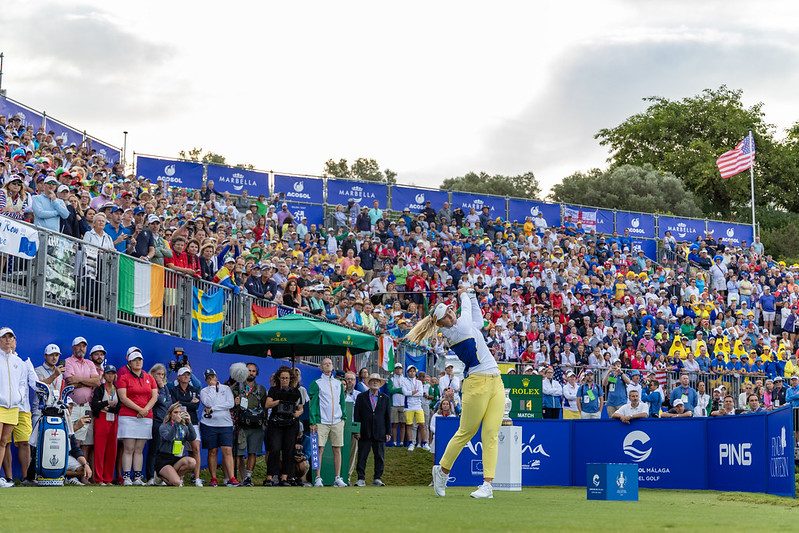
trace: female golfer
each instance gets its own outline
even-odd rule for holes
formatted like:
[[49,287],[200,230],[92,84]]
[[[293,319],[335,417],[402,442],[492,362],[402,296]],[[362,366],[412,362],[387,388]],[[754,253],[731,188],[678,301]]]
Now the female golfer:
[[462,449],[473,437],[482,423],[481,433],[484,483],[470,495],[475,498],[493,498],[492,484],[497,462],[498,434],[504,413],[505,398],[503,385],[497,363],[487,347],[481,332],[483,320],[475,294],[462,286],[458,291],[462,314],[458,319],[452,306],[440,303],[406,335],[406,339],[417,344],[426,339],[434,337],[439,328],[454,352],[465,365],[464,374],[469,376],[462,384],[462,412],[459,428],[448,444],[439,464],[433,467],[433,479],[435,494],[444,497],[450,470]]

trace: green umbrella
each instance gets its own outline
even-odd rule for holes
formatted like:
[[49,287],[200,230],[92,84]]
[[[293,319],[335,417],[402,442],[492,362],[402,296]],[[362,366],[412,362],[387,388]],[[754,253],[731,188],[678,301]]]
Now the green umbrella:
[[309,355],[345,355],[347,350],[354,354],[377,349],[377,339],[373,335],[359,332],[321,320],[297,314],[292,314],[242,329],[215,340],[213,344],[213,351],[217,352],[266,357],[269,350],[271,356],[276,358],[300,356]]

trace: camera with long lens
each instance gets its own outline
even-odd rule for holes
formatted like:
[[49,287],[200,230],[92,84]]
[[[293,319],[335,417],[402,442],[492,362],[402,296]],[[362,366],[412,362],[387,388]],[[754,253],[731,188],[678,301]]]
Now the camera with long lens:
[[181,347],[175,347],[173,352],[174,360],[169,362],[169,367],[171,371],[177,371],[181,368],[188,365],[188,359],[183,348]]

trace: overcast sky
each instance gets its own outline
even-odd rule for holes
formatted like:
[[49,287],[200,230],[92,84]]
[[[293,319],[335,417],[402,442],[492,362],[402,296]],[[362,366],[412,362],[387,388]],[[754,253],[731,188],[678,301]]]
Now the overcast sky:
[[436,187],[443,179],[473,171],[504,174],[535,173],[545,190],[572,172],[606,166],[607,151],[592,137],[600,128],[613,126],[646,107],[640,98],[655,95],[678,99],[723,84],[744,90],[744,103],[765,102],[766,119],[783,130],[799,119],[796,89],[799,76],[799,1],[673,1],[447,2],[315,2],[97,1],[69,2],[44,0],[19,3],[2,14],[5,29],[0,44],[6,58],[2,85],[10,97],[120,147],[123,129],[129,131],[127,151],[175,157],[180,149],[202,147],[225,155],[229,163],[248,162],[260,169],[319,175],[327,159],[370,157],[398,173],[398,182]]

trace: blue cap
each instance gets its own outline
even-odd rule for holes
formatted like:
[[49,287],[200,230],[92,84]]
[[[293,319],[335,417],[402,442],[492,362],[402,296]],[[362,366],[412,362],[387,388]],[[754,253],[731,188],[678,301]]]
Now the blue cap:
[[142,214],[145,213],[145,209],[143,207],[139,206],[135,208],[134,207],[133,213],[134,215],[138,214]]
[[639,375],[640,377],[640,373],[639,370],[634,370],[631,372],[631,376],[634,376]]
[[112,213],[123,210],[121,208],[121,207],[115,205],[111,207],[108,212],[111,213]]

